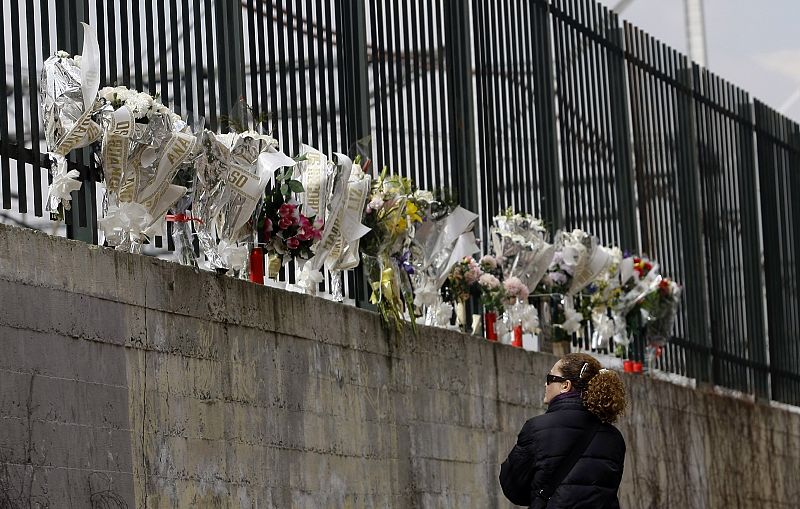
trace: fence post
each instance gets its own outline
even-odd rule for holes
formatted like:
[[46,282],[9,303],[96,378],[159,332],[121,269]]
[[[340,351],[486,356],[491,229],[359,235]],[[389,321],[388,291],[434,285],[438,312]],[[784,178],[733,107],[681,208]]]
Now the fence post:
[[676,130],[678,153],[677,179],[679,192],[679,205],[681,224],[681,240],[685,257],[684,261],[687,290],[684,292],[687,329],[687,337],[688,347],[686,351],[687,375],[701,382],[712,383],[710,332],[708,328],[708,294],[706,278],[702,220],[703,221],[700,193],[700,167],[696,128],[695,100],[693,95],[694,83],[692,62],[684,59],[685,68],[678,72],[678,78],[684,88],[677,93],[677,106],[678,120]]
[[611,19],[615,27],[609,27],[611,40],[615,48],[608,52],[608,68],[611,105],[612,141],[613,159],[615,163],[615,183],[618,201],[618,215],[620,235],[620,248],[634,252],[640,252],[640,245],[637,237],[636,216],[636,205],[634,192],[635,184],[630,143],[631,127],[629,123],[629,102],[626,96],[628,87],[624,67],[625,59],[623,41],[623,28],[619,27],[617,15],[612,13]]
[[[244,82],[245,78],[242,7],[239,2],[227,1],[215,1],[216,17],[217,66],[218,73],[220,118],[228,117],[233,107],[244,93]],[[211,126],[211,129],[220,127],[227,133],[227,125]]]
[[533,38],[533,46],[535,121],[537,139],[536,148],[538,165],[541,169],[542,181],[541,204],[542,218],[550,231],[554,232],[564,227],[563,191],[561,182],[555,104],[553,50],[551,42],[551,23],[550,4],[548,0],[534,0],[534,4],[531,29]]
[[[473,98],[474,99],[471,45],[471,21],[470,2],[459,0],[445,0],[443,10],[447,14],[444,18],[445,52],[449,132],[452,167],[450,169],[455,190],[463,207],[474,212],[480,210],[477,195],[478,186],[475,139]],[[479,236],[486,237],[482,231]]]
[[[340,91],[344,112],[344,147],[351,147],[371,134],[371,124],[369,100],[370,94],[367,65],[366,15],[365,0],[337,0],[336,5],[338,32],[341,39],[341,46],[338,51],[341,67],[346,70],[342,73],[344,90]],[[355,300],[358,307],[372,309],[376,309],[369,301],[371,291],[361,269],[356,267],[354,274]],[[362,147],[369,154],[373,153],[371,140],[367,147]]]
[[737,146],[739,163],[739,197],[742,237],[743,272],[745,283],[746,328],[749,360],[754,363],[752,368],[753,384],[752,388],[757,398],[768,401],[770,398],[765,321],[763,313],[763,288],[764,282],[760,260],[761,254],[761,247],[758,222],[759,206],[757,191],[758,187],[758,179],[755,166],[756,158],[753,140],[754,129],[753,106],[749,101],[739,104],[739,115],[748,122],[739,122],[738,142]]

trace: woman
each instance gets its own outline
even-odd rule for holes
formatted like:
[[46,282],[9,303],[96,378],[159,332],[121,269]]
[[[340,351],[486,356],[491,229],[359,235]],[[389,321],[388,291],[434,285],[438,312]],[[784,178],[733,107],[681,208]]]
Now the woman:
[[566,355],[556,363],[547,375],[544,402],[549,407],[546,413],[528,420],[519,433],[517,443],[501,467],[500,480],[505,495],[513,504],[548,509],[571,508],[614,509],[619,508],[617,493],[622,476],[626,444],[621,434],[612,424],[625,409],[625,388],[616,372],[601,368],[600,362],[588,354],[572,353]]

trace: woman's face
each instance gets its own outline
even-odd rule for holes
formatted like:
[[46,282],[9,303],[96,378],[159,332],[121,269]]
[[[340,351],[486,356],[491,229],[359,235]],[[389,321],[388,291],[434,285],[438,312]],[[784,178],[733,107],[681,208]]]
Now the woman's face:
[[[571,382],[567,381],[562,382],[554,382],[546,385],[545,390],[544,403],[549,404],[553,398],[559,394],[564,393],[569,391],[571,387]],[[561,364],[560,360],[554,364],[549,373],[550,374],[558,376],[564,376],[560,368]]]

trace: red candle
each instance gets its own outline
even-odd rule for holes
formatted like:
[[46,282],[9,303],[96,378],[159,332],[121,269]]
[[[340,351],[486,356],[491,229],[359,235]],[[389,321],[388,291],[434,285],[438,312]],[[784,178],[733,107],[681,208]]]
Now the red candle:
[[522,343],[522,339],[523,333],[521,325],[516,325],[513,330],[513,337],[512,346],[520,348],[524,345]]
[[264,284],[264,260],[263,249],[259,247],[254,247],[250,253],[250,281],[259,284]]
[[497,341],[497,336],[495,327],[497,316],[495,312],[486,312],[484,315],[486,339],[490,341]]

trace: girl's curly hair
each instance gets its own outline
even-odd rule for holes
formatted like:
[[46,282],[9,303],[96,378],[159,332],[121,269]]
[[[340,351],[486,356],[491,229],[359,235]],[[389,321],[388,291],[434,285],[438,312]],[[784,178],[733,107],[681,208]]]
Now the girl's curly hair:
[[603,369],[598,360],[588,354],[580,353],[569,353],[562,358],[560,369],[564,377],[571,381],[576,390],[580,391],[585,407],[603,422],[612,424],[623,413],[626,407],[625,388],[618,374],[611,370]]

